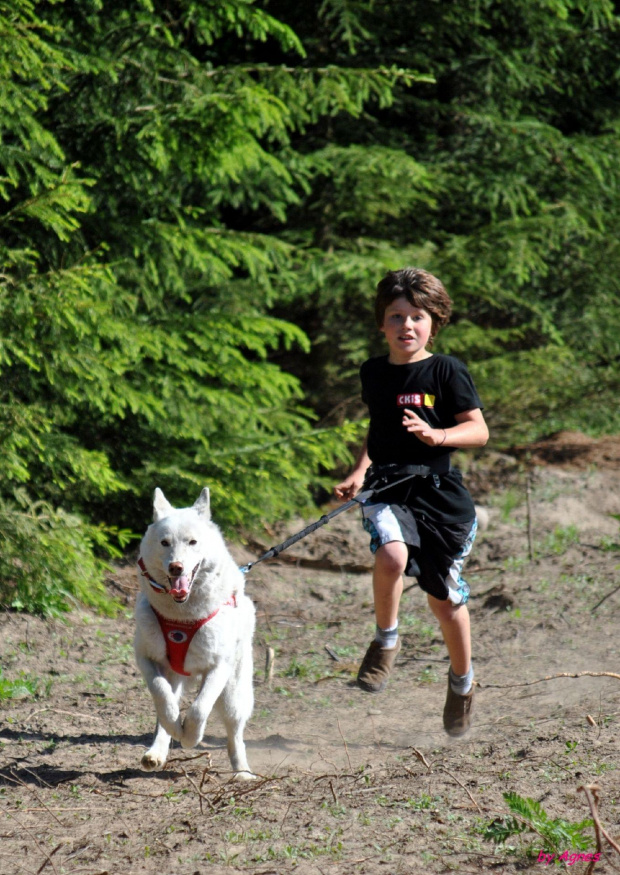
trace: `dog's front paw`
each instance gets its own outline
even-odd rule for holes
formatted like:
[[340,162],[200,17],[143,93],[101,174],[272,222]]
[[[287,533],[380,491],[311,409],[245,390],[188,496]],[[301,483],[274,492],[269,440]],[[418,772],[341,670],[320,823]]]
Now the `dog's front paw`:
[[146,771],[153,771],[162,769],[166,761],[166,755],[162,755],[149,750],[143,756],[141,760],[141,766]]
[[180,741],[183,748],[192,748],[198,745],[203,738],[206,721],[192,714],[191,708],[187,713],[183,722],[182,733]]

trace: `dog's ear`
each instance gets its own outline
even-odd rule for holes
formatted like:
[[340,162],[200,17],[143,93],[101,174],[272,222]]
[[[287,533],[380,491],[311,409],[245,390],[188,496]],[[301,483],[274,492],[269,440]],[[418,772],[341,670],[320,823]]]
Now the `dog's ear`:
[[210,493],[209,489],[205,487],[194,504],[194,508],[200,516],[204,516],[208,520],[211,518],[210,509]]
[[153,515],[154,523],[170,515],[174,509],[165,497],[161,489],[156,488],[153,497]]

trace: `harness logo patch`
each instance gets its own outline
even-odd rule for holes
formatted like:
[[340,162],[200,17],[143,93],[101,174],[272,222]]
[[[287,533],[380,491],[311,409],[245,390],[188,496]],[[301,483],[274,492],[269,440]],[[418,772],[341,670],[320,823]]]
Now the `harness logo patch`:
[[414,393],[399,394],[396,399],[398,407],[423,407],[434,408],[435,402],[435,396],[431,394],[414,392]]
[[183,631],[179,629],[173,629],[169,631],[167,636],[170,641],[175,644],[181,644],[188,640],[188,635]]

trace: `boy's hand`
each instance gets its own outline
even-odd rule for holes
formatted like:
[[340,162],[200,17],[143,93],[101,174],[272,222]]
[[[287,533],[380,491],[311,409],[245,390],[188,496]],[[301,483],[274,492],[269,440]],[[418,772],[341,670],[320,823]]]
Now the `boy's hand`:
[[427,445],[432,447],[442,445],[445,441],[446,434],[444,428],[433,428],[413,411],[405,408],[402,422],[407,431],[413,434],[420,440]]
[[350,500],[357,494],[363,485],[364,475],[353,472],[343,481],[334,487],[334,492],[337,497],[343,500]]

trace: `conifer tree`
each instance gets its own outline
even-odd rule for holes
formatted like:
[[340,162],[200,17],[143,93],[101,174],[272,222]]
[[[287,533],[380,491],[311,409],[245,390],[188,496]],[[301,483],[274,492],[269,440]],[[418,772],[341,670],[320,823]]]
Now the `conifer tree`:
[[[231,530],[304,509],[324,474],[344,459],[360,430],[357,370],[364,357],[382,350],[371,313],[374,286],[385,270],[416,263],[442,276],[455,301],[454,323],[440,335],[437,349],[464,357],[478,380],[497,447],[566,426],[598,432],[617,428],[620,328],[618,244],[618,15],[609,0],[484,0],[474,5],[413,0],[371,5],[364,0],[202,0],[142,0],[80,3],[0,0],[0,422],[4,464],[0,470],[0,535],[5,563],[3,598],[57,611],[101,576],[100,555],[144,525],[154,485],[162,486],[177,505],[192,500],[203,485],[211,485],[217,518]],[[41,600],[42,586],[59,572],[51,563],[65,552],[75,572],[57,580],[52,601]]]
[[0,428],[3,462],[0,468],[0,542],[3,558],[0,587],[3,604],[51,613],[63,610],[75,599],[103,607],[107,601],[101,582],[103,565],[97,551],[115,552],[113,541],[125,543],[124,533],[101,525],[70,510],[72,496],[79,491],[79,504],[84,508],[92,496],[108,494],[124,486],[107,457],[97,449],[83,445],[72,431],[73,409],[96,388],[100,407],[116,396],[113,385],[132,340],[129,328],[124,328],[127,303],[117,289],[109,269],[86,252],[79,258],[64,258],[67,247],[90,203],[88,180],[69,164],[56,137],[42,121],[52,91],[63,88],[63,78],[74,66],[67,53],[55,45],[53,28],[39,17],[30,0],[0,3],[0,106],[0,203],[0,264]]
[[[496,0],[475,4],[412,2],[368,4],[360,0],[327,0],[306,4],[300,17],[286,1],[269,6],[284,21],[294,21],[311,63],[326,54],[340,66],[355,68],[397,63],[425,74],[425,78],[396,89],[392,105],[367,114],[358,125],[339,117],[313,130],[312,177],[308,194],[287,230],[287,239],[307,239],[310,216],[319,252],[309,256],[299,294],[288,312],[311,325],[313,363],[301,363],[311,398],[324,416],[360,415],[356,368],[366,355],[380,352],[369,306],[375,284],[385,270],[413,263],[434,271],[444,280],[456,303],[453,324],[440,335],[437,349],[466,358],[485,398],[495,446],[505,446],[565,427],[597,432],[617,429],[620,327],[618,252],[618,78],[618,15],[609,0],[508,3]],[[578,399],[596,398],[585,419]],[[342,333],[342,313],[347,313],[346,331]]]
[[[56,581],[54,611],[72,594],[80,596],[100,570],[92,552],[127,534],[110,525],[143,528],[153,487],[159,484],[176,504],[188,503],[205,483],[212,488],[218,522],[250,526],[307,506],[319,473],[344,457],[352,429],[318,430],[296,377],[278,365],[277,356],[295,346],[307,351],[308,339],[301,327],[269,313],[274,302],[296,283],[298,247],[260,227],[263,221],[284,226],[289,208],[300,202],[309,177],[304,158],[292,145],[292,134],[336,112],[359,116],[369,98],[389,102],[394,84],[405,73],[384,69],[360,71],[275,65],[259,60],[256,47],[268,43],[299,59],[305,51],[292,30],[246,0],[211,3],[57,4],[22,1],[0,4],[5,116],[1,131],[2,201],[2,390],[0,412],[7,461],[0,478],[7,524],[2,528],[9,568],[3,582],[10,604],[35,603],[54,573],[49,561],[64,545],[77,573]],[[26,535],[42,533],[25,567],[19,555]],[[85,575],[83,558],[91,556],[90,574]]]

